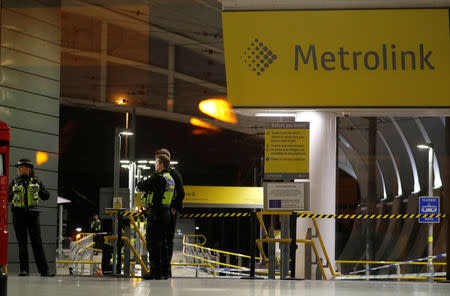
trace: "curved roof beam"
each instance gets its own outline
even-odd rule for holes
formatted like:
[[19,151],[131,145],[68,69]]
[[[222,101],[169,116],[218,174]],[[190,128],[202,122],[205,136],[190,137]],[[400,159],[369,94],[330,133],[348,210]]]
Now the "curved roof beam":
[[[380,175],[381,183],[382,181],[383,192],[383,196],[382,200],[386,199],[387,197],[385,182],[383,173],[382,172],[381,168],[377,159],[375,159],[375,164],[376,162],[377,169]],[[368,144],[368,142],[367,140],[362,134],[358,128],[356,128],[356,126],[352,120],[350,118],[350,122],[357,132],[362,139]]]
[[[434,173],[434,188],[438,188],[442,187],[442,182],[440,174],[439,166],[437,160],[435,149],[433,149],[434,157],[433,167]],[[423,136],[425,143],[432,143],[430,138],[422,123],[419,118],[414,118],[415,121],[419,129]]]
[[407,152],[409,157],[412,170],[413,174],[414,184],[414,191],[411,193],[416,193],[420,192],[420,185],[418,175],[417,168],[414,157],[413,156],[411,148],[404,134],[394,117],[390,116],[389,118],[390,118],[393,123],[393,124],[400,136]]
[[377,132],[384,144],[390,156],[395,172],[397,180],[397,184],[398,188],[397,192],[397,196],[401,196],[402,194],[402,187],[400,175],[398,167],[392,152],[385,138],[379,129]]
[[[338,164],[340,168],[357,180],[358,179],[356,175],[355,171],[352,166],[350,161],[349,161],[345,152],[345,151],[338,147],[339,156],[340,154],[344,158],[343,161],[339,161]],[[386,186],[384,176],[378,161],[376,161],[377,169],[380,175],[383,189],[383,199],[387,198]],[[351,145],[342,134],[339,134],[338,138],[345,146],[354,151],[353,147]]]
[[[338,145],[338,152],[340,157],[338,157],[338,167],[340,168],[350,175],[356,180],[358,180],[356,173],[344,150]],[[339,134],[338,138],[340,142],[348,148],[354,151],[350,144],[349,143],[345,138],[343,135]],[[344,158],[340,162],[341,157]]]
[[383,200],[387,199],[386,186],[384,176],[382,172],[381,168],[378,161],[376,161],[376,165],[381,178],[382,185],[383,191],[383,197],[382,201]]

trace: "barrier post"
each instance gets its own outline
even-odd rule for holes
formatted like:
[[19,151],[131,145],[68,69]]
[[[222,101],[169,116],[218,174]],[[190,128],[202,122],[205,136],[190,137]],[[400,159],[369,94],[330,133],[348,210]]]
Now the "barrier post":
[[[280,243],[281,254],[280,271],[280,279],[287,279],[288,274],[289,270],[289,263],[290,253],[289,251],[290,243]],[[281,228],[281,238],[289,238],[290,236],[289,225],[289,216],[283,215],[284,216],[280,216]]]
[[254,278],[255,276],[255,251],[256,237],[255,232],[256,234],[255,227],[255,210],[253,209],[250,215],[250,238],[251,236],[250,243],[250,257],[251,255],[250,262],[250,278]]
[[[130,275],[130,246],[127,244],[126,243],[123,247],[124,251],[124,275],[127,277],[131,276]],[[120,219],[122,222],[126,238],[127,237],[131,237],[130,234],[130,226],[128,222],[121,220],[125,217],[120,216]],[[131,244],[131,239],[130,242]]]
[[256,250],[256,239],[255,222],[256,216],[255,209],[253,209],[250,213],[249,217],[250,219],[250,255],[249,264],[250,272],[248,277],[242,277],[242,279],[262,279],[262,277],[256,277],[255,274],[255,260],[256,254],[255,256]]
[[117,264],[115,272],[117,275],[121,275],[122,263],[122,250],[123,246],[122,237],[122,217],[118,211],[116,214],[117,216],[118,233],[117,236],[118,237],[117,244]]
[[[271,279],[275,279],[276,263],[277,263],[275,257],[275,243],[273,242],[268,242],[268,258],[269,262],[268,273],[268,278]],[[271,224],[268,234],[269,238],[274,238],[273,226]]]
[[290,278],[293,279],[295,278],[295,274],[296,254],[297,245],[296,242],[296,222],[297,216],[295,212],[291,212],[293,213],[289,216],[289,220],[290,228],[289,226],[290,232],[291,241],[290,250]]
[[[113,244],[113,259],[112,270],[112,274],[115,274],[117,269],[117,261],[118,255],[117,257],[118,251],[118,241],[115,241]],[[116,210],[113,214],[112,212],[113,224],[113,236],[118,236],[118,214]]]

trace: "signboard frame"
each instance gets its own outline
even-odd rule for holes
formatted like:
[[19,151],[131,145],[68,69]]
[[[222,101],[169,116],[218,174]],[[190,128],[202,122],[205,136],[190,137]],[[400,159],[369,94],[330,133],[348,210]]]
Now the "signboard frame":
[[[276,123],[270,123],[266,124],[265,141],[264,168],[264,180],[281,180],[289,182],[295,179],[309,179],[309,158],[310,122],[278,122]],[[301,135],[300,130],[307,130],[307,135]],[[274,158],[275,154],[279,158]],[[276,132],[276,136],[272,135]],[[274,140],[275,136],[278,139]],[[295,170],[292,169],[294,166]]]
[[[310,195],[309,180],[302,180],[298,182],[264,182],[264,210],[273,211],[305,211],[309,210],[310,204]],[[303,190],[303,197],[297,202],[300,203],[300,207],[295,207],[289,206],[283,207],[283,202],[288,202],[291,206],[295,200],[292,195],[285,195],[289,193],[289,189],[292,193],[293,188],[295,190]],[[279,204],[279,207],[275,206],[275,203]],[[285,192],[281,192],[285,188]],[[278,190],[278,193],[273,191]]]
[[[440,205],[439,207],[440,200],[439,196],[422,196],[420,197],[419,198],[419,214],[439,214],[440,212]],[[428,217],[426,218],[419,218],[419,223],[439,223],[441,218],[437,217]],[[428,208],[433,209],[431,208],[435,207],[437,211],[428,211],[424,209]]]

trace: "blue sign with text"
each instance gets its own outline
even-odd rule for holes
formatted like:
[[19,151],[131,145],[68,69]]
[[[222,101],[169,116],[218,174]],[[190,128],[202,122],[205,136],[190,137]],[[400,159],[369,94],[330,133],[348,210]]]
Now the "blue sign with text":
[[[438,214],[440,213],[439,208],[439,197],[434,197],[422,196],[424,197],[419,197],[419,214]],[[439,220],[440,221],[438,217],[434,217],[432,218],[419,218],[419,223],[439,223]]]

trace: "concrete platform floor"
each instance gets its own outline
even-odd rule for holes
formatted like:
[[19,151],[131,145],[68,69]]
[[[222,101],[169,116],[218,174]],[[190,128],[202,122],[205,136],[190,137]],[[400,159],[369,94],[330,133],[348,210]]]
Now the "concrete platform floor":
[[99,296],[105,295],[110,296],[126,296],[130,295],[139,296],[157,295],[166,296],[208,296],[215,295],[238,296],[284,296],[307,295],[358,296],[389,296],[393,295],[400,296],[450,295],[450,283],[404,282],[344,281],[308,281],[252,280],[233,279],[175,278],[169,280],[147,281],[138,278],[132,279],[105,277],[96,277],[58,276],[54,278],[42,278],[38,276],[22,277],[8,276],[8,296],[24,296],[28,295],[39,296],[86,296],[90,295]]

